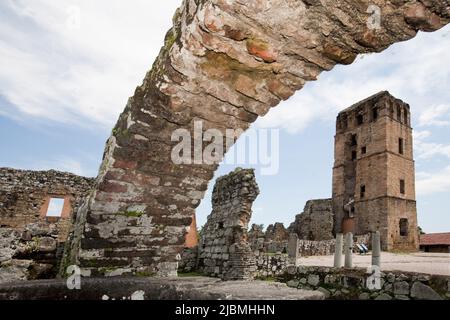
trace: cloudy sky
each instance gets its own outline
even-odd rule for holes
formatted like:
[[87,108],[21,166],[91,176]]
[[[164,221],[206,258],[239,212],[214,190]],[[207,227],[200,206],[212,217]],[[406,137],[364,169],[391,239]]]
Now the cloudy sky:
[[[0,6],[0,165],[28,169],[57,169],[87,176],[95,176],[103,153],[104,143],[127,100],[152,64],[162,44],[166,31],[170,28],[172,16],[181,1],[167,0],[156,4],[152,1],[86,0],[59,1],[49,0],[2,0]],[[254,205],[253,221],[267,225],[277,220],[288,225],[302,209],[307,199],[330,197],[333,150],[334,120],[338,111],[380,90],[387,90],[411,105],[415,132],[415,151],[419,223],[426,232],[450,231],[450,215],[448,203],[450,186],[450,26],[434,33],[421,33],[414,40],[394,45],[383,53],[360,56],[352,66],[338,66],[331,72],[323,73],[318,82],[310,83],[293,97],[256,122],[253,128],[278,128],[280,133],[279,174],[267,176],[256,170],[261,193]],[[198,210],[199,223],[203,224],[210,210],[210,191]],[[222,165],[217,175],[224,174],[233,169],[233,165]]]

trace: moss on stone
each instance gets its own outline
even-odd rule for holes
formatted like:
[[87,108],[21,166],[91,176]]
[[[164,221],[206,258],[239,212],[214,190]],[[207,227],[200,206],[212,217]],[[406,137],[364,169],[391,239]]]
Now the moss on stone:
[[139,271],[135,273],[135,276],[140,277],[155,277],[156,275],[156,273],[155,272],[147,271]]
[[99,273],[104,275],[115,271],[119,269],[118,267],[102,267],[98,269],[98,271]]

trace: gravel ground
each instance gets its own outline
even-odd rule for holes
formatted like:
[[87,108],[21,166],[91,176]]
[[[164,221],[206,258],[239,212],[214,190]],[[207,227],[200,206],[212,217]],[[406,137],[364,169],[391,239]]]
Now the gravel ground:
[[[383,252],[381,256],[381,269],[388,271],[396,270],[441,275],[450,275],[450,254],[440,253],[424,253],[400,254]],[[314,257],[303,257],[299,259],[299,264],[309,266],[333,266],[334,256],[316,256]],[[370,253],[366,255],[353,254],[353,263],[355,267],[369,267],[371,263],[371,256]]]

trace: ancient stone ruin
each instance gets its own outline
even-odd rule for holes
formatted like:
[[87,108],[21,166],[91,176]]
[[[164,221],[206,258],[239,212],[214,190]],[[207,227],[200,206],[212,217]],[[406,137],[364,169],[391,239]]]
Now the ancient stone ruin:
[[121,269],[125,272],[145,272],[166,275],[174,274],[190,228],[195,211],[219,162],[204,163],[186,161],[180,165],[171,161],[171,154],[178,141],[172,141],[171,136],[176,129],[184,129],[193,135],[194,123],[199,120],[203,131],[213,128],[223,133],[228,129],[247,129],[251,123],[303,87],[306,82],[315,80],[322,71],[331,69],[337,64],[351,64],[360,53],[380,52],[394,43],[413,38],[419,30],[434,31],[450,22],[450,10],[445,1],[376,1],[383,13],[383,19],[376,28],[370,26],[371,13],[367,10],[372,1],[287,1],[282,0],[241,2],[220,0],[208,1],[185,0],[174,16],[174,26],[167,34],[165,44],[152,69],[130,99],[107,144],[103,162],[94,191],[80,212],[77,242],[71,255],[73,263],[80,263],[82,267],[93,274],[103,274],[110,269]]
[[[70,235],[76,212],[93,185],[93,179],[81,177],[72,174],[53,171],[26,171],[7,168],[0,168],[0,282],[5,281],[47,278],[52,278],[56,276],[63,254],[65,244],[71,240]],[[53,212],[52,204],[54,200],[59,200],[61,204],[59,212]]]
[[303,212],[295,217],[295,221],[289,226],[288,230],[298,235],[299,239],[317,241],[334,239],[334,216],[333,212],[332,199],[322,199],[318,200],[311,200],[307,202],[303,211]]
[[413,142],[410,109],[409,105],[402,101],[383,91],[351,106],[338,114],[336,126],[335,147],[335,162],[333,170],[333,209],[335,220],[334,228],[336,232],[351,232],[359,235],[380,231],[383,250],[418,250],[418,232],[415,193],[415,172],[413,156]]
[[248,240],[248,226],[252,212],[251,208],[254,201],[259,193],[259,189],[256,183],[253,169],[237,169],[231,173],[218,179],[213,189],[212,200],[213,209],[205,225],[202,230],[199,252],[199,256],[198,267],[203,273],[214,276],[218,276],[226,280],[235,279],[252,279],[257,268],[254,255]]

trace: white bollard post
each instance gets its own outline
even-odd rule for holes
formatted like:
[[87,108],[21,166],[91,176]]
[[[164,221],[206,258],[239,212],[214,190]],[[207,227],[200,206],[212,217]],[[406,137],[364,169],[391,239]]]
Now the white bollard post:
[[343,235],[342,233],[338,233],[336,236],[336,240],[334,258],[334,267],[337,268],[341,268],[342,266],[342,262],[343,242]]
[[380,236],[380,232],[378,231],[377,231],[373,233],[372,234],[372,266],[376,266],[380,267],[381,246]]
[[345,249],[345,268],[352,268],[352,263],[353,245],[353,234],[350,232],[346,234]]

